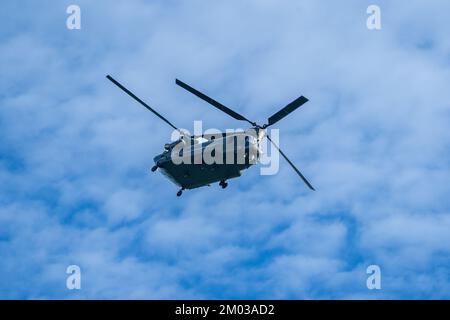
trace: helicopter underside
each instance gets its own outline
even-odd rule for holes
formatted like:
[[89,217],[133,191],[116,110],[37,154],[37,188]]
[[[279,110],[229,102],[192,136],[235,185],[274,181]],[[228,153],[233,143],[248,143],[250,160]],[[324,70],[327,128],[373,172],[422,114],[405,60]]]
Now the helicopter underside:
[[169,162],[158,168],[167,178],[180,187],[186,189],[192,189],[204,186],[234,178],[240,177],[243,170],[247,169],[251,165],[245,165],[211,164],[184,164],[176,165],[171,162]]

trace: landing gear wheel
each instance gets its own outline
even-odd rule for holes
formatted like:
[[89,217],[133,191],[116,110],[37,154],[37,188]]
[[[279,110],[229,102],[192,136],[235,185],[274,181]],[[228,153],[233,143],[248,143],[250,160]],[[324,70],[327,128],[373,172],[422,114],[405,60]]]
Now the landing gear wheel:
[[228,184],[226,181],[222,180],[219,184],[222,188],[223,189],[227,188]]
[[156,165],[152,167],[151,170],[153,172],[155,172],[158,168],[158,166]]
[[180,189],[177,193],[177,196],[180,197],[182,195],[183,191],[185,188]]

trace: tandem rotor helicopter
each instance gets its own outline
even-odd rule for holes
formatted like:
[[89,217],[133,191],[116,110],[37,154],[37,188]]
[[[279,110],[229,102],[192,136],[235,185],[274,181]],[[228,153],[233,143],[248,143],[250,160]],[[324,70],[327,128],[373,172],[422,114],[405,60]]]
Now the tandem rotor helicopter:
[[[209,185],[216,182],[224,189],[228,186],[227,180],[241,176],[242,171],[257,163],[261,155],[260,142],[263,138],[267,138],[279,152],[282,156],[311,190],[315,189],[268,135],[265,129],[279,121],[307,102],[307,98],[301,96],[268,118],[268,123],[261,126],[204,94],[176,78],[176,84],[212,105],[235,119],[248,122],[252,127],[244,131],[240,132],[195,136],[191,136],[178,128],[108,74],[108,79],[143,106],[180,133],[180,137],[177,141],[164,145],[164,152],[154,157],[155,164],[150,171],[154,172],[159,169],[166,177],[180,187],[177,196],[181,196],[183,191]],[[175,163],[174,158],[174,149],[178,151],[176,155],[190,160],[200,153],[204,152],[206,148],[211,148],[219,145],[224,150],[221,156],[226,157],[231,155],[234,161],[230,162],[208,164],[204,161],[197,163],[190,161]],[[245,143],[238,146],[236,140],[244,141]]]

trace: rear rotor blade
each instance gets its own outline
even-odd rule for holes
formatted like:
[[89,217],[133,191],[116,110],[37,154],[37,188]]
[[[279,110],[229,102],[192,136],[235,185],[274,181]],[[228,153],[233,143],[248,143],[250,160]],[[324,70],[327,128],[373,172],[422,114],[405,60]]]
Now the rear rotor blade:
[[298,108],[302,105],[309,101],[308,99],[303,96],[301,96],[270,117],[269,116],[268,123],[266,126],[267,127],[272,125],[279,121]]
[[176,127],[168,120],[148,105],[130,91],[108,74],[106,77],[117,86],[134,99],[165,122],[173,128],[181,133],[181,131]]
[[251,125],[255,126],[256,124],[248,119],[227,107],[197,90],[193,88],[185,83],[177,79],[176,80],[176,84],[195,95],[200,98],[209,103],[220,110],[226,113],[232,117],[237,120],[241,120],[249,122]]
[[315,190],[311,184],[308,181],[302,174],[288,158],[275,143],[271,140],[269,136],[267,134],[267,138],[274,146],[280,153],[283,157],[290,165],[296,172],[304,182],[311,190],[315,191]]

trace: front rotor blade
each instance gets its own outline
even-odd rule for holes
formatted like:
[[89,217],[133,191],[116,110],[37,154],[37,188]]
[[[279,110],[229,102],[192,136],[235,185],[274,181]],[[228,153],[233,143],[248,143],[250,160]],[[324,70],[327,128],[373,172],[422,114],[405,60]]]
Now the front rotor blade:
[[108,74],[106,77],[117,86],[146,108],[157,116],[173,128],[181,133],[182,132],[169,121],[156,111],[144,102],[130,91]]
[[296,172],[304,182],[311,190],[315,191],[315,190],[305,177],[302,174],[288,158],[275,143],[271,140],[269,136],[267,134],[267,138],[274,146],[280,153],[283,157],[290,165]]
[[243,116],[234,111],[202,93],[183,82],[177,79],[176,80],[176,84],[190,92],[200,98],[209,103],[220,110],[226,113],[232,117],[237,120],[241,120],[246,121],[253,125],[257,125],[255,123],[249,120]]
[[270,117],[268,120],[268,123],[266,127],[274,124],[282,119],[292,112],[294,111],[302,105],[309,101],[308,99],[303,96],[301,96]]

